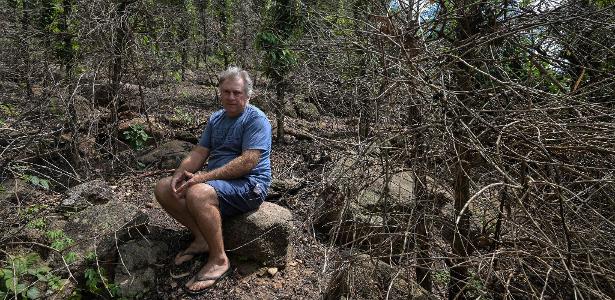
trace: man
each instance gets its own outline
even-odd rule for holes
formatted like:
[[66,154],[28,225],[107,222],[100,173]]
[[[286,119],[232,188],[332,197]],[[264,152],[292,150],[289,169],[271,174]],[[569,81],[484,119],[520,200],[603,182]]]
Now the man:
[[[195,240],[185,249],[176,255],[174,263],[179,265],[192,259],[199,254],[208,253],[208,261],[196,275],[186,283],[185,287],[188,293],[199,293],[213,286],[230,273],[230,264],[224,250],[221,222],[224,218],[257,209],[264,200],[268,188],[271,182],[270,155],[271,147],[271,126],[265,114],[257,108],[248,104],[252,91],[252,81],[248,73],[237,67],[231,67],[219,74],[218,90],[223,108],[212,114],[198,144],[182,162],[173,175],[159,181],[155,189],[155,196],[163,208],[174,218],[190,230]],[[208,159],[206,171],[199,171]]]

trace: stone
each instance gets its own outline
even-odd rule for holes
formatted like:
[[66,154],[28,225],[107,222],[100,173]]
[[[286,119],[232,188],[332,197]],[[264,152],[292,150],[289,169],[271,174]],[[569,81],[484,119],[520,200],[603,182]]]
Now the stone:
[[173,140],[162,145],[137,159],[146,166],[152,166],[164,169],[172,169],[176,168],[192,149],[194,145],[188,142],[177,140]]
[[140,237],[147,232],[147,224],[149,220],[148,216],[142,212],[134,205],[113,200],[103,204],[91,206],[83,210],[71,215],[62,228],[67,237],[71,238],[76,244],[70,249],[77,254],[77,260],[74,264],[77,269],[85,265],[85,256],[95,253],[98,259],[104,261],[114,261],[117,254],[117,246],[127,241]]
[[256,261],[269,266],[284,266],[290,257],[290,238],[294,226],[291,212],[287,209],[276,204],[268,202],[264,202],[259,209],[230,219],[223,222],[223,229],[225,246],[228,252],[249,259]]
[[318,109],[316,105],[312,103],[304,101],[298,101],[294,103],[294,107],[297,113],[298,117],[310,121],[315,121],[319,119],[320,115]]
[[302,186],[301,182],[291,178],[283,179],[273,178],[272,181],[270,188],[272,191],[279,192],[296,192],[298,187]]
[[293,195],[297,193],[304,185],[304,183],[291,178],[283,179],[273,178],[272,182],[270,186],[269,192],[267,196],[267,200],[271,202],[275,202],[279,200],[282,196],[287,195]]
[[[381,161],[368,155],[354,155],[337,160],[332,170],[328,176],[329,182],[321,193],[318,206],[322,208],[316,225],[329,231],[329,236],[341,243],[360,241],[366,245],[376,245],[380,243],[387,243],[376,248],[388,252],[378,253],[383,255],[394,254],[401,254],[412,246],[413,240],[409,234],[407,226],[409,217],[415,209],[414,191],[415,187],[414,175],[411,171],[393,169],[389,166],[383,165]],[[445,203],[450,203],[453,196],[432,179],[428,177],[424,183],[434,201],[436,208],[443,207]],[[378,152],[374,148],[370,153]]]
[[353,257],[337,268],[328,284],[323,298],[328,300],[345,298],[350,299],[416,299],[425,300],[429,299],[427,291],[426,291],[413,281],[405,280],[403,270],[399,270],[382,261],[370,256],[362,254]]
[[276,275],[278,271],[278,268],[274,267],[267,269],[267,273],[272,277]]
[[[91,100],[94,105],[102,107],[105,107],[112,103],[114,92],[114,88],[112,84],[108,83],[104,83],[101,81],[96,81],[92,80],[86,84],[82,85],[81,91],[81,95]],[[124,103],[140,103],[137,100],[139,96],[139,86],[137,85],[125,83],[120,83],[119,90],[118,92],[123,100]]]
[[115,283],[119,285],[120,289],[120,296],[132,299],[145,294],[153,289],[156,282],[156,263],[162,262],[167,259],[170,254],[169,249],[166,243],[159,241],[142,239],[130,241],[123,245],[119,246],[119,256],[118,263],[115,269]]
[[66,191],[66,197],[62,202],[60,209],[68,211],[79,211],[89,206],[107,203],[112,200],[115,196],[112,189],[106,181],[100,179],[96,179],[76,186]]
[[288,100],[285,104],[284,109],[284,115],[291,118],[295,118],[297,117],[297,113],[295,109],[295,107],[293,103],[289,101]]
[[120,290],[120,296],[125,299],[131,299],[144,298],[145,295],[153,290],[156,280],[156,273],[154,268],[149,267],[142,270],[139,270],[131,275],[121,273],[116,275],[115,282],[119,286]]
[[402,234],[395,234],[395,232],[406,232],[407,217],[414,207],[413,197],[414,183],[411,171],[398,171],[386,168],[376,159],[363,156],[356,156],[339,159],[327,178],[331,181],[322,192],[318,204],[322,212],[317,221],[317,225],[330,230],[330,235],[338,242],[343,243],[352,241],[359,237],[367,244],[377,244],[384,241],[395,244],[396,251],[400,252],[410,246]]

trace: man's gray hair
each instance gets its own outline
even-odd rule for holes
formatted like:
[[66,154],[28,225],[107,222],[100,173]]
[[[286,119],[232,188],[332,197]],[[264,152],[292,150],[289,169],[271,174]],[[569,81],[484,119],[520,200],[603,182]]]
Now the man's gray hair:
[[251,97],[253,93],[253,82],[248,72],[236,66],[230,66],[224,71],[218,74],[218,88],[220,88],[224,81],[229,78],[241,78],[244,83],[244,93],[249,97]]

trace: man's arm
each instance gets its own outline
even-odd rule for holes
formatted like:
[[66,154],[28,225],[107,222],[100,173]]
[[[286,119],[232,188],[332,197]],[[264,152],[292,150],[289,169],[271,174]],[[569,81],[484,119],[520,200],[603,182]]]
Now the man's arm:
[[196,145],[186,158],[184,158],[179,167],[175,171],[171,181],[171,188],[174,192],[178,192],[177,187],[177,183],[185,179],[186,176],[186,172],[192,173],[195,172],[201,168],[207,159],[209,155],[209,149],[199,145]]
[[261,150],[252,149],[248,149],[243,151],[241,155],[219,168],[206,172],[195,174],[191,172],[184,172],[185,176],[190,179],[177,189],[177,192],[182,192],[192,185],[212,180],[219,180],[217,179],[227,180],[240,178],[248,174],[259,162],[261,154]]

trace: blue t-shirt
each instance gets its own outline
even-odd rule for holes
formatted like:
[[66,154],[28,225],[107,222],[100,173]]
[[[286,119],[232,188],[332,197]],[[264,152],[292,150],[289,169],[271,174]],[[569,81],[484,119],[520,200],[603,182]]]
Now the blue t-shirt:
[[245,109],[241,115],[234,118],[226,116],[224,109],[219,110],[212,114],[198,144],[210,150],[208,165],[207,169],[212,170],[221,167],[242,154],[243,150],[251,149],[262,150],[259,162],[249,173],[246,178],[255,184],[259,183],[268,188],[271,182],[270,151],[271,153],[271,125],[265,114],[255,106],[247,105]]

